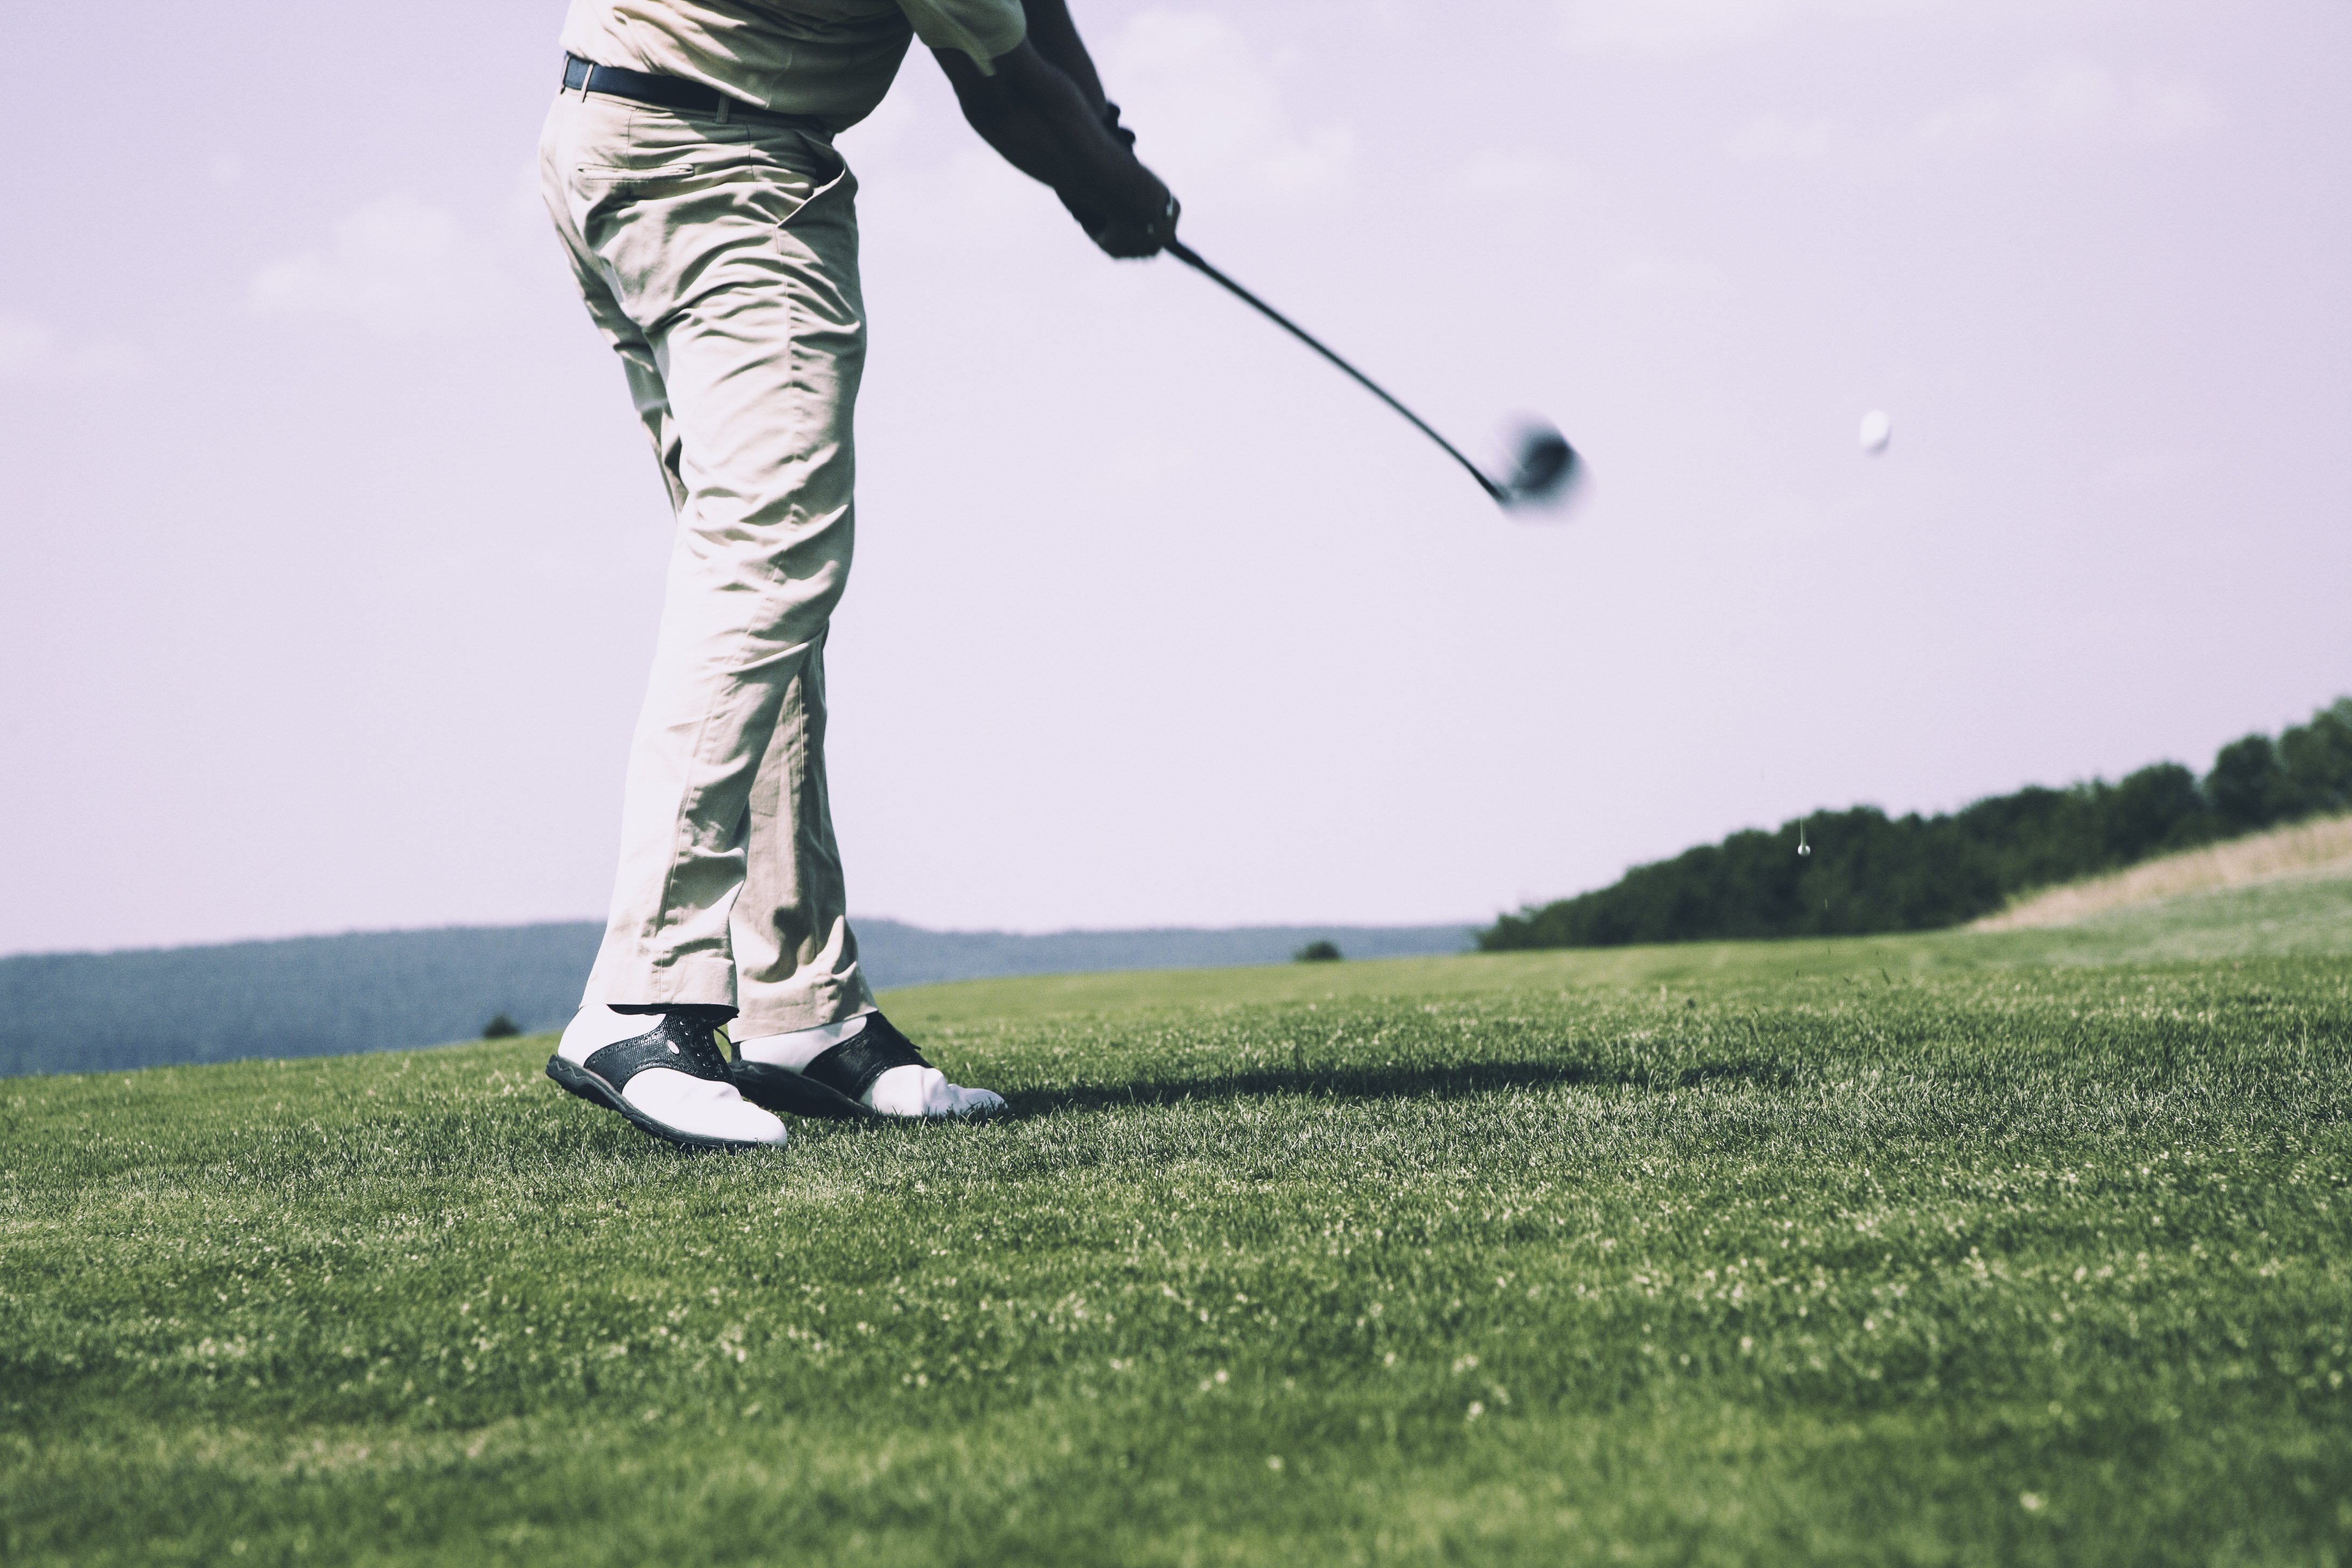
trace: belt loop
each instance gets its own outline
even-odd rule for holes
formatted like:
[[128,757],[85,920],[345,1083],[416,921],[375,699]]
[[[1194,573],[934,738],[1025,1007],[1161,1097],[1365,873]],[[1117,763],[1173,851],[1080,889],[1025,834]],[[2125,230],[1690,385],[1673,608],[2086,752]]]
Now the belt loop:
[[730,123],[730,98],[721,91],[718,96],[719,102],[717,121],[723,126]]

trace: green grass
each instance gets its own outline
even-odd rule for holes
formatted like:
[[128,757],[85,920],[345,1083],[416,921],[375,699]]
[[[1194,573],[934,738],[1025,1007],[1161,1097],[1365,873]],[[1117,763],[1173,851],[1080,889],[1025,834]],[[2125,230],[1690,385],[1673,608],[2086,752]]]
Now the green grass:
[[784,1153],[684,1156],[562,1095],[540,1076],[546,1037],[384,1056],[0,1081],[0,1555],[8,1563],[2352,1563],[2352,887],[2298,884],[2182,900],[2063,931],[980,983],[898,994],[890,1008],[964,1079],[1005,1089],[1020,1115],[980,1128],[801,1127]]

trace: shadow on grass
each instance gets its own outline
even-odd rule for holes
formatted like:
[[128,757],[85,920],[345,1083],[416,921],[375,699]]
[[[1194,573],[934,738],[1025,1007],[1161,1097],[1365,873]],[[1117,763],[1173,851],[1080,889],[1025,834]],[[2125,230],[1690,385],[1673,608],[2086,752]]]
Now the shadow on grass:
[[1799,1077],[1795,1068],[1775,1059],[1746,1058],[1677,1067],[1607,1066],[1588,1062],[1494,1061],[1438,1066],[1319,1067],[1267,1067],[1216,1076],[1003,1091],[1013,1115],[1261,1098],[1295,1097],[1354,1100],[1447,1099],[1500,1091],[1597,1085],[1661,1090],[1727,1081],[1783,1089]]
[[[1801,1072],[1787,1062],[1761,1057],[1679,1065],[1513,1060],[1435,1065],[1359,1067],[1269,1066],[1225,1074],[1004,1090],[1007,1118],[1022,1119],[1062,1111],[1076,1112],[1298,1098],[1340,1101],[1443,1100],[1491,1093],[1591,1085],[1659,1092],[1719,1083],[1783,1089],[1796,1082]],[[781,1108],[804,1126],[820,1123],[872,1136],[921,1131],[931,1125],[919,1119],[812,1117],[794,1107]],[[617,1118],[578,1128],[580,1137],[610,1135],[612,1142],[600,1152],[662,1152],[688,1161],[713,1152],[619,1137]],[[767,1151],[729,1151],[751,1157]]]

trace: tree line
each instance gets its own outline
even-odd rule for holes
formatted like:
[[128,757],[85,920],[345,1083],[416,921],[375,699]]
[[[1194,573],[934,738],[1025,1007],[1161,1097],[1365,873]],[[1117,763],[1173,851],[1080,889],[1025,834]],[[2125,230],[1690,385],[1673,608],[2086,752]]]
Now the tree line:
[[2202,779],[2179,763],[2156,763],[2112,784],[2100,778],[2062,789],[2036,786],[1979,800],[1952,814],[1892,818],[1872,805],[1814,814],[1770,831],[1750,829],[1631,870],[1612,886],[1503,916],[1476,935],[1484,952],[1710,940],[1858,934],[1954,926],[1999,910],[2015,894],[2322,814],[2352,809],[2352,698],[2347,696],[2273,738],[2258,732],[2224,745]]

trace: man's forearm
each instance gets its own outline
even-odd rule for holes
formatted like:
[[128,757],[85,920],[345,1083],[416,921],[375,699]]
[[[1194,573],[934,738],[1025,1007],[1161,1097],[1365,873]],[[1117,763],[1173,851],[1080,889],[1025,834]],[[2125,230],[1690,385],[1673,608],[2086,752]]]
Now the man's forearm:
[[1027,37],[1039,55],[1073,82],[1095,117],[1101,118],[1108,101],[1096,68],[1070,16],[1066,0],[1023,0]]
[[[1083,110],[1084,101],[1075,84],[1049,69],[1028,83],[990,83],[987,89],[958,93],[967,121],[1001,156],[1029,176],[1058,190],[1085,176],[1071,166],[1073,162],[1064,143],[1072,103]],[[1011,59],[997,61],[999,76],[1006,74]],[[1035,101],[1041,95],[1048,99],[1042,107]]]
[[982,77],[963,57],[948,50],[940,54],[970,123],[1007,162],[1055,190],[1072,206],[1112,216],[1142,211],[1165,197],[1163,189],[1106,126],[1098,98],[1090,103],[1083,86],[1046,59],[1030,42],[995,61],[993,74]]

